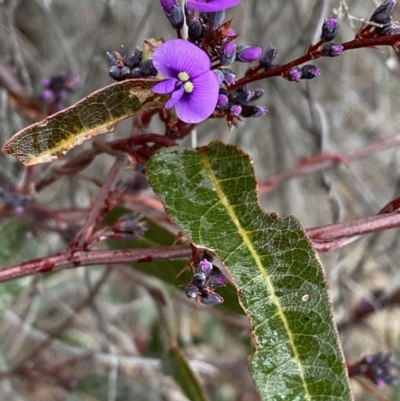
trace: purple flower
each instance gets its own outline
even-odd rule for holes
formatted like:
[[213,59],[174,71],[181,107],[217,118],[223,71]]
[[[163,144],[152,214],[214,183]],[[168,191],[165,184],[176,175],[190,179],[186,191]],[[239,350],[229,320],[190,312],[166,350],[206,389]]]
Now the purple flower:
[[239,0],[188,0],[187,5],[188,9],[194,9],[203,12],[216,12],[224,10],[232,7],[237,5],[241,1]]
[[220,83],[218,78],[210,68],[211,66],[209,57],[205,52],[193,44],[180,39],[174,39],[166,42],[157,48],[153,55],[153,63],[155,67],[164,77],[169,78],[157,84],[153,88],[153,92],[160,94],[172,94],[165,106],[167,110],[175,106],[177,116],[183,121],[189,123],[198,123],[205,120],[211,115],[215,108],[217,103]]

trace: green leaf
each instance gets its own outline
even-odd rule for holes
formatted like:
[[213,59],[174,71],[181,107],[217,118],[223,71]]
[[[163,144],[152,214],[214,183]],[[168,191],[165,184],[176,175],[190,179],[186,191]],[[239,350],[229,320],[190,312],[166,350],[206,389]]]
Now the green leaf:
[[265,214],[258,203],[254,171],[251,159],[235,146],[227,146],[215,140],[208,147],[197,150],[178,147],[159,150],[150,160],[147,166],[148,177],[152,186],[162,199],[168,213],[181,230],[198,246],[214,250],[232,276],[237,288],[240,301],[250,320],[256,352],[249,359],[250,370],[263,400],[336,400],[346,401],[351,400],[350,390],[322,267],[316,254],[299,222],[293,216],[283,219],[272,213]]
[[162,364],[164,373],[173,376],[177,383],[178,383],[189,400],[194,401],[203,401],[207,400],[204,394],[203,390],[200,385],[194,374],[188,364],[186,360],[177,348],[171,348],[165,356]]
[[158,82],[155,80],[127,80],[110,85],[91,94],[70,107],[55,114],[18,132],[4,144],[2,151],[7,154],[13,155],[21,162],[26,165],[50,162],[65,154],[70,150],[93,138],[97,135],[112,132],[119,121],[136,114],[145,104],[156,101],[164,101],[167,97],[154,94],[151,89]]
[[[39,245],[35,238],[29,233],[27,226],[18,220],[10,220],[0,227],[0,267],[3,267],[39,257]],[[0,316],[4,310],[20,292],[23,289],[31,282],[32,277],[27,277],[16,280],[14,280],[0,284]]]

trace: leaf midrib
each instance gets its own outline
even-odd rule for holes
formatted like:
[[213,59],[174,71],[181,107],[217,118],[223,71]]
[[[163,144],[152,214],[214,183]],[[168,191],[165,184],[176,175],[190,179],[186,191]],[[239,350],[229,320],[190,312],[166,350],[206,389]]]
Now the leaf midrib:
[[[299,369],[299,372],[303,386],[306,392],[308,400],[312,401],[308,390],[302,365],[299,355],[295,346],[294,341],[288,322],[278,298],[275,294],[274,287],[271,282],[271,281],[262,264],[259,256],[250,239],[247,234],[247,232],[242,226],[238,218],[229,203],[222,189],[216,176],[215,176],[207,153],[201,150],[199,153],[204,166],[205,171],[207,172],[220,201],[227,211],[230,217],[237,229],[238,234],[242,237],[245,245],[249,250],[255,262],[257,267],[261,274],[271,295],[271,299],[276,306],[280,317],[286,331],[289,342]],[[261,209],[260,213],[264,213]]]

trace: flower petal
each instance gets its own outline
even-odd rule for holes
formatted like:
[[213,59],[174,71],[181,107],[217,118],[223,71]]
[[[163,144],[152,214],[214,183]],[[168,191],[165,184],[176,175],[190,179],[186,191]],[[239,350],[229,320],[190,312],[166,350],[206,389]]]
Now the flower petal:
[[190,9],[195,9],[202,12],[216,12],[224,10],[232,7],[237,5],[241,0],[209,0],[207,3],[202,0],[189,0],[187,3],[187,7]]
[[181,39],[175,39],[166,42],[158,47],[155,51],[152,58],[154,67],[165,77],[176,78],[179,73],[183,72],[187,72],[191,78],[210,70],[210,60],[207,54],[197,46],[191,43]]
[[172,108],[174,106],[180,101],[183,96],[185,92],[184,91],[183,85],[181,85],[179,89],[175,90],[172,94],[170,98],[165,105],[165,108],[168,109]]
[[172,78],[167,80],[157,83],[152,89],[153,92],[159,94],[167,94],[171,93],[175,90],[176,86],[180,81],[176,78]]
[[177,116],[183,121],[189,123],[198,123],[207,119],[211,115],[215,108],[217,103],[219,90],[219,81],[213,71],[207,71],[207,72],[193,79],[194,88],[191,93],[185,93],[179,102],[175,106]]

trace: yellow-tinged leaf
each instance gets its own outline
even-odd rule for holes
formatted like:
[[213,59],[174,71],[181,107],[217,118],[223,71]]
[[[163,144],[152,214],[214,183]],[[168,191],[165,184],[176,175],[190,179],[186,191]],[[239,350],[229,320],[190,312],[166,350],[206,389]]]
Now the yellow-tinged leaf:
[[7,141],[3,147],[2,151],[15,157],[25,165],[31,165],[50,162],[65,154],[70,150],[93,138],[97,135],[112,132],[119,121],[136,114],[145,104],[155,101],[165,101],[166,97],[154,94],[151,88],[159,81],[153,80],[127,80],[110,85],[91,94],[78,102],[74,105],[20,131]]

